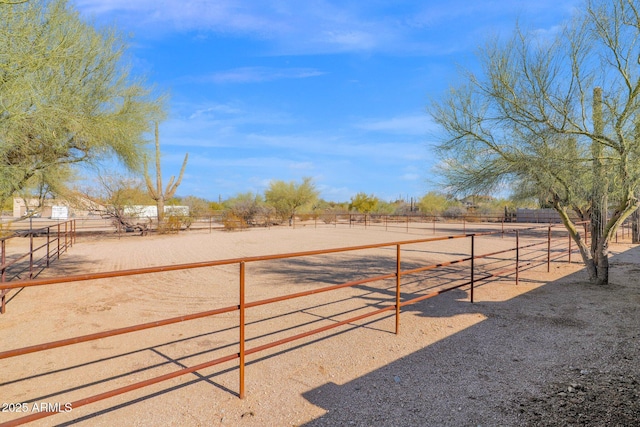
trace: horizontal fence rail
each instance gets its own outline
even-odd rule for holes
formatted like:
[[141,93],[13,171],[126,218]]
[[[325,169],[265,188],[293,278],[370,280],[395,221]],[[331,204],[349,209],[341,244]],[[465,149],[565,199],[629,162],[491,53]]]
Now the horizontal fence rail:
[[[16,278],[21,279],[23,274],[28,273],[28,278],[33,279],[42,270],[49,267],[52,260],[57,259],[74,244],[76,235],[75,220],[71,220],[43,227],[18,230],[8,236],[0,238],[0,267],[1,277],[0,282],[4,283]],[[8,246],[12,239],[29,238],[29,247],[27,251],[9,253]],[[16,287],[0,289],[0,313],[5,314],[7,298],[10,291]]]
[[[482,231],[493,228],[499,223],[503,232],[505,228],[517,226],[527,227],[531,224],[519,222],[514,214],[464,214],[456,216],[428,215],[416,212],[404,215],[348,213],[319,213],[299,215],[286,220],[273,216],[258,215],[250,219],[230,217],[221,211],[213,214],[177,218],[174,222],[168,220],[168,231],[202,231],[243,230],[253,228],[292,227],[333,228],[341,227],[373,229],[420,234],[450,234],[458,232],[469,233]],[[116,227],[112,218],[105,218],[96,215],[74,219],[75,233],[115,233],[119,236],[128,234],[137,235],[139,230]],[[54,227],[57,223],[56,219],[37,218],[29,220],[15,220],[1,225],[8,231],[19,229],[22,233],[26,225],[31,221],[43,227]],[[631,237],[632,223],[628,218],[618,229],[615,236],[615,243],[619,238]],[[155,230],[156,220],[145,217],[131,217],[130,222],[145,224],[145,230]],[[558,225],[557,221],[552,224],[544,221],[544,216],[536,218],[535,224]],[[575,218],[571,218],[576,225],[584,223]]]
[[[519,272],[526,267],[546,263],[549,271],[550,262],[566,256],[571,263],[571,240],[567,243],[567,231],[550,225],[544,226],[444,236],[320,250],[189,263],[59,277],[44,278],[4,283],[0,284],[0,291],[39,286],[63,286],[68,283],[130,276],[149,275],[166,272],[228,266],[237,266],[238,303],[200,312],[23,347],[1,351],[0,360],[7,359],[120,335],[228,313],[237,313],[237,340],[222,347],[234,347],[238,350],[211,360],[74,401],[70,403],[73,409],[227,362],[237,360],[239,376],[237,394],[241,398],[245,397],[245,357],[279,346],[385,313],[395,316],[395,334],[400,333],[400,314],[402,308],[456,289],[469,288],[469,301],[474,302],[474,287],[480,282],[495,277],[510,276],[515,273],[515,283],[518,284]],[[248,348],[246,312],[254,308],[303,297],[359,286],[365,284],[392,280],[395,284],[389,288],[389,298],[372,309],[366,304],[367,312],[339,320],[331,319],[333,323],[297,333]],[[346,254],[373,249],[391,249],[389,261],[393,261],[393,267],[386,272],[291,294],[247,301],[246,293],[247,265],[255,263],[266,263],[331,254]],[[469,240],[469,255],[456,259],[404,269],[402,250],[420,244],[429,244],[455,239]],[[449,283],[418,296],[402,293],[402,279],[453,265],[469,266],[456,271],[457,278]],[[508,248],[488,253],[477,253],[478,238],[496,238],[513,239],[513,245]],[[56,412],[37,412],[5,422],[1,426],[19,425],[52,415]],[[477,260],[497,263],[480,271]],[[524,236],[532,240],[524,243]],[[528,250],[529,258],[523,257]]]

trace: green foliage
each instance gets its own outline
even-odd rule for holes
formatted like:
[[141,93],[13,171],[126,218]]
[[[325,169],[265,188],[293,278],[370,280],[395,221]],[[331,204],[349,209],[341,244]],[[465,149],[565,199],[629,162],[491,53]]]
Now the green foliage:
[[32,0],[22,4],[2,7],[2,17],[0,21],[0,140],[0,198],[6,198],[25,187],[30,179],[40,172],[45,173],[61,166],[96,160],[115,156],[131,169],[140,169],[145,144],[144,133],[148,131],[151,118],[162,116],[162,102],[150,96],[150,91],[140,82],[129,77],[129,69],[122,60],[127,45],[115,31],[98,29],[82,21],[76,11],[64,0]]
[[362,192],[358,192],[355,196],[351,198],[351,202],[349,206],[349,210],[358,212],[363,213],[369,213],[376,212],[380,200],[373,195],[368,195]]
[[387,202],[382,200],[378,200],[378,203],[376,208],[372,213],[380,214],[385,215],[392,215],[397,213],[398,211],[398,204],[394,202]]
[[417,204],[419,209],[423,214],[428,215],[435,216],[442,215],[454,202],[449,198],[443,194],[432,191],[426,194],[419,200]]
[[220,211],[224,209],[224,204],[219,202],[211,201],[208,202],[208,207],[209,211],[213,213],[214,212]]
[[[481,73],[466,72],[466,83],[450,90],[443,99],[430,105],[431,113],[446,135],[438,147],[443,163],[442,172],[451,188],[465,194],[486,194],[511,182],[521,197],[534,197],[546,201],[557,211],[579,248],[591,280],[603,284],[608,282],[608,244],[619,226],[640,204],[637,197],[640,187],[640,72],[637,49],[640,34],[640,10],[635,3],[625,0],[588,0],[574,21],[559,31],[555,39],[541,39],[539,33],[517,30],[507,42],[496,39],[480,52]],[[569,210],[575,211],[579,217],[592,219],[592,248],[586,246],[569,214]],[[612,202],[607,219],[607,200]]]
[[13,200],[10,198],[6,198],[0,206],[1,211],[4,212],[12,212],[13,208]]
[[177,233],[184,228],[188,230],[193,222],[192,218],[188,215],[169,215],[167,220],[163,231],[167,233]]
[[189,208],[189,215],[191,218],[195,218],[207,216],[212,214],[211,203],[205,199],[194,196],[188,196],[180,198],[176,199],[177,205],[186,206]]
[[296,213],[298,209],[305,205],[312,204],[318,197],[318,193],[311,179],[307,177],[303,179],[303,182],[298,184],[292,181],[287,183],[283,181],[272,181],[265,193],[265,197],[266,203],[274,208],[277,215],[283,219],[292,219]]
[[334,223],[336,219],[336,215],[347,214],[349,210],[349,205],[347,202],[341,203],[327,201],[323,199],[320,199],[315,202],[314,206],[319,218],[325,223],[328,224]]
[[240,218],[239,227],[246,227],[251,224],[254,225],[266,225],[272,210],[264,203],[262,196],[249,192],[239,194],[234,197],[229,199],[224,202],[225,212],[225,216],[230,224],[236,223]]

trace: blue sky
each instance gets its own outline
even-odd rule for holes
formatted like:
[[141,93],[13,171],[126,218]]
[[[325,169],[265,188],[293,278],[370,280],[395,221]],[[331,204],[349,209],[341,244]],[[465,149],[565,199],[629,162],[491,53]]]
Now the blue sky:
[[440,188],[433,170],[438,161],[431,148],[439,133],[426,112],[426,105],[457,81],[459,65],[474,68],[474,54],[489,36],[510,34],[517,20],[524,27],[552,34],[572,13],[581,0],[445,0],[295,0],[71,0],[84,16],[101,25],[115,25],[122,33],[131,34],[129,55],[135,71],[146,75],[148,81],[169,94],[168,117],[160,126],[164,178],[177,174],[186,151],[190,157],[178,195],[192,195],[212,200],[223,199],[245,192],[262,193],[272,180],[301,181],[303,177],[312,177],[323,199],[346,202],[359,191],[375,195],[386,201],[419,196]]

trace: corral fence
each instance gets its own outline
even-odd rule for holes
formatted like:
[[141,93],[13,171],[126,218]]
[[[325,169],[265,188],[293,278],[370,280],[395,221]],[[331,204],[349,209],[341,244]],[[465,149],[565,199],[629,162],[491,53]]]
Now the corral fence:
[[[218,211],[208,215],[191,217],[183,216],[170,216],[166,218],[167,231],[201,231],[242,230],[253,228],[289,227],[293,228],[308,227],[316,228],[337,227],[384,229],[390,231],[404,231],[408,233],[433,234],[454,233],[461,229],[463,233],[493,229],[496,224],[500,224],[502,231],[516,223],[520,226],[531,224],[559,224],[559,217],[555,211],[540,209],[535,210],[519,209],[515,213],[490,215],[484,214],[467,213],[455,216],[427,215],[415,212],[401,215],[352,213],[337,213],[329,212],[297,215],[290,219],[284,219],[271,215],[254,215],[250,218],[241,218],[223,211]],[[113,233],[119,236],[129,233],[136,234],[133,229],[114,228],[113,218],[105,218],[96,215],[92,216],[74,218],[77,234],[104,233]],[[55,219],[37,218],[33,220],[37,227],[53,227],[58,223]],[[130,217],[131,222],[149,224],[149,230],[155,229],[155,222],[145,217]],[[25,229],[25,220],[13,220],[10,224],[4,223],[5,229]],[[626,234],[631,228],[631,220],[627,220],[621,227],[619,231]],[[571,221],[582,222],[575,215]]]
[[[63,286],[69,283],[92,280],[104,280],[128,276],[148,276],[165,272],[235,266],[237,270],[237,303],[194,313],[104,331],[0,352],[0,360],[14,358],[18,363],[20,356],[102,339],[194,320],[225,315],[226,322],[236,320],[234,341],[215,347],[223,352],[221,356],[192,366],[181,365],[181,369],[82,398],[68,403],[73,409],[224,363],[237,361],[238,379],[237,397],[245,398],[245,373],[246,357],[279,346],[369,318],[386,314],[395,317],[395,334],[400,333],[400,309],[453,290],[462,288],[467,290],[470,302],[474,302],[474,289],[479,283],[494,278],[513,278],[518,285],[521,270],[546,264],[549,272],[551,262],[562,260],[570,262],[573,251],[567,231],[550,225],[535,227],[466,234],[460,234],[331,249],[180,264],[59,277],[46,278],[0,284],[3,291],[25,287],[44,286]],[[376,270],[369,269],[341,283],[320,286],[295,293],[248,301],[246,297],[247,265],[263,263],[269,266],[282,260],[303,260],[310,257],[344,255],[366,250],[384,250],[385,263],[376,260]],[[365,302],[356,316],[352,310],[345,312],[350,318],[323,318],[298,325],[281,327],[284,337],[278,339],[271,334],[266,335],[267,342],[249,348],[246,344],[254,344],[247,336],[246,328],[261,319],[247,321],[246,313],[254,308],[267,306],[284,301],[312,296],[316,299],[321,293],[332,301],[342,301],[341,296],[332,292],[374,285],[384,284],[385,297],[375,304]],[[468,254],[459,258],[434,263],[423,260],[421,264],[405,261],[409,255],[433,253],[428,248],[449,240],[468,241]],[[457,268],[454,279],[433,285],[432,278],[423,278],[424,285],[408,292],[406,286],[418,276],[452,268]],[[0,426],[19,425],[53,415],[57,412],[42,411],[13,419]],[[494,239],[484,243],[488,248],[501,249],[479,254],[478,241],[482,239]],[[48,396],[58,396],[62,391]],[[229,313],[236,313],[230,320]]]
[[[12,232],[8,236],[0,237],[0,267],[1,277],[0,282],[3,283],[17,279],[22,280],[26,278],[33,279],[45,268],[49,267],[52,260],[57,259],[73,245],[76,236],[75,219],[64,222],[37,228],[19,229]],[[13,239],[29,238],[28,250],[9,251],[9,244]],[[21,289],[20,288],[4,288],[0,290],[0,313],[4,314],[6,310],[6,299],[12,289]]]

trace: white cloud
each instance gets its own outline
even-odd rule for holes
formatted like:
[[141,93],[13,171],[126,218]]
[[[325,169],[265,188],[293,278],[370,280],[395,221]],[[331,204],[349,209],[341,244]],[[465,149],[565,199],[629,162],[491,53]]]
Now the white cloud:
[[189,117],[190,121],[202,117],[209,117],[213,115],[236,115],[242,113],[242,109],[228,104],[213,104],[213,105],[200,108],[193,112]]
[[415,173],[407,173],[401,176],[402,181],[403,180],[408,181],[414,181],[419,179],[420,177],[420,175]]
[[355,31],[346,29],[348,30],[332,30],[323,32],[320,37],[313,39],[320,44],[325,44],[329,46],[334,46],[338,51],[351,50],[369,50],[374,48],[378,43],[377,37],[371,33],[363,31]]
[[214,73],[207,76],[196,77],[195,80],[202,81],[208,81],[216,83],[250,83],[270,81],[284,79],[296,79],[322,76],[325,72],[310,68],[287,68],[255,67],[241,67],[233,69]]
[[292,162],[288,165],[290,169],[303,170],[311,170],[315,169],[313,162]]
[[[510,32],[513,26],[513,16],[544,17],[550,14],[570,10],[578,4],[578,0],[539,0],[535,2],[516,2],[507,0],[490,2],[470,2],[466,0],[444,0],[404,2],[402,7],[394,8],[392,2],[343,2],[336,0],[293,1],[215,0],[74,0],[80,11],[86,15],[104,18],[106,22],[116,21],[143,34],[165,33],[179,31],[196,31],[200,37],[209,32],[225,35],[248,36],[273,42],[269,48],[276,54],[299,54],[384,51],[394,53],[410,52],[420,54],[436,53],[441,54],[445,51],[476,48],[479,36],[489,31],[499,32],[504,29]],[[461,41],[458,34],[450,28],[469,27],[470,36]]]
[[372,119],[364,120],[354,125],[357,128],[369,131],[382,132],[397,134],[416,135],[424,135],[431,129],[433,125],[430,117],[426,115],[416,115],[400,116],[387,119]]
[[199,38],[205,37],[202,32],[236,36],[247,36],[272,41],[271,50],[277,54],[300,54],[371,51],[377,49],[396,51],[403,46],[409,46],[406,34],[410,27],[395,17],[386,17],[387,6],[365,3],[349,3],[327,0],[318,0],[306,2],[230,0],[74,0],[83,15],[94,16],[110,22],[115,19],[118,24],[134,29],[137,34],[159,34],[180,31],[200,31]]
[[268,4],[255,3],[230,0],[218,0],[214,1],[204,0],[75,0],[76,5],[84,13],[91,16],[117,16],[120,21],[132,26],[143,27],[157,31],[186,30],[210,30],[222,32],[245,32],[271,34],[284,31],[288,25],[273,19],[273,15]]

